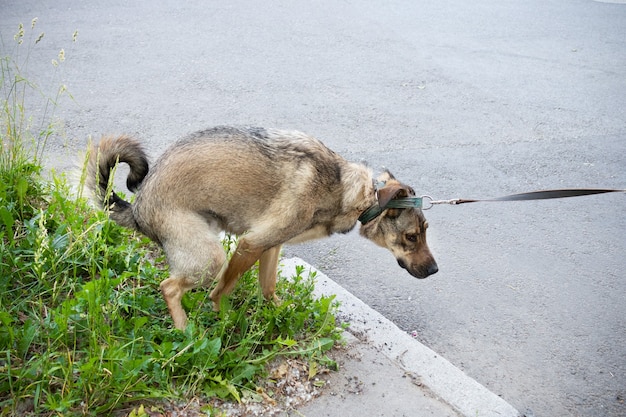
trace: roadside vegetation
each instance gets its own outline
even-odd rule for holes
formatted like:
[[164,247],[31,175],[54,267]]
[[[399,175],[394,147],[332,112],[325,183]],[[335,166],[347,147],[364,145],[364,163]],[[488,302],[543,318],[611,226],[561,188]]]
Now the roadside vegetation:
[[[277,292],[283,302],[278,306],[265,302],[258,289],[256,271],[247,272],[231,296],[225,299],[220,313],[213,312],[207,290],[190,291],[183,300],[191,321],[185,332],[174,329],[158,287],[168,272],[160,250],[147,239],[117,226],[103,213],[92,208],[81,191],[84,178],[72,190],[63,175],[43,173],[42,159],[48,140],[54,137],[54,110],[67,91],[63,86],[54,92],[37,115],[30,114],[26,97],[42,93],[40,87],[23,75],[30,55],[46,37],[36,34],[36,19],[29,27],[20,26],[10,40],[0,37],[4,57],[0,56],[0,346],[0,416],[146,415],[144,406],[165,400],[218,397],[238,402],[258,396],[259,383],[267,374],[268,363],[281,356],[294,357],[309,365],[309,378],[322,366],[334,366],[325,354],[340,337],[335,320],[336,304],[332,298],[316,298],[313,294],[314,278],[299,270],[296,278],[280,279]],[[54,59],[50,70],[56,72],[66,57],[63,50]],[[228,237],[223,244],[229,249],[232,243]],[[206,409],[208,416],[219,411]],[[264,398],[273,394],[263,392]]]

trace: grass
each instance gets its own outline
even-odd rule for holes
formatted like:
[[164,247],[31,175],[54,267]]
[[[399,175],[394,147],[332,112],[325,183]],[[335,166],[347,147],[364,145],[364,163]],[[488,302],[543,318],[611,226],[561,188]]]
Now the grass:
[[[70,190],[63,176],[53,175],[50,180],[43,178],[40,162],[46,143],[53,133],[53,122],[33,123],[24,100],[28,89],[39,88],[22,76],[14,55],[1,57],[0,172],[0,416],[25,415],[51,416],[128,414],[141,415],[134,407],[154,400],[219,397],[239,401],[265,377],[267,364],[278,356],[294,356],[310,363],[313,370],[318,363],[331,364],[325,354],[339,338],[334,315],[337,306],[332,297],[316,298],[313,294],[314,276],[304,276],[301,268],[291,280],[280,278],[277,291],[283,302],[278,306],[265,302],[258,288],[256,269],[246,273],[231,296],[224,299],[221,311],[213,313],[208,291],[200,290],[187,293],[182,302],[190,315],[190,324],[185,331],[174,330],[157,285],[168,275],[160,249],[147,239],[119,227],[107,219],[106,214],[94,210],[80,193],[76,196]],[[14,39],[18,49],[27,36],[21,25]],[[52,107],[59,105],[56,95],[50,101]],[[51,116],[46,105],[43,118]],[[43,33],[32,44],[42,41]],[[227,249],[231,242],[227,239],[224,244]]]

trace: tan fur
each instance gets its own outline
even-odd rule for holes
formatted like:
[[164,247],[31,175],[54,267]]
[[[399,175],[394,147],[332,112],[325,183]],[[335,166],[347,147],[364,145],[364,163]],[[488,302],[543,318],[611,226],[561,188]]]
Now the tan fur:
[[[160,286],[176,328],[186,327],[187,318],[180,301],[185,292],[202,285],[207,286],[217,283],[210,296],[218,310],[221,297],[231,292],[241,275],[259,260],[259,280],[265,299],[275,300],[276,272],[281,244],[296,243],[350,231],[363,211],[377,202],[371,171],[365,165],[350,163],[315,139],[300,132],[252,128],[243,129],[220,127],[195,133],[173,144],[148,171],[148,159],[138,141],[127,136],[103,137],[98,146],[91,149],[88,166],[88,184],[100,205],[110,209],[112,219],[124,226],[139,230],[162,246],[170,266],[170,276]],[[424,217],[419,209],[387,209],[377,218],[361,227],[361,235],[392,251],[400,264],[416,277],[422,278],[437,271],[436,264],[426,245]],[[107,190],[112,170],[118,161],[129,163],[130,169],[127,182],[130,190],[136,192],[136,201],[132,205]],[[379,192],[379,197],[388,199],[414,194],[412,189],[400,183],[387,172],[379,178],[387,183]],[[239,235],[238,245],[228,263],[219,238],[220,230]],[[415,237],[414,242],[406,240],[409,235]]]

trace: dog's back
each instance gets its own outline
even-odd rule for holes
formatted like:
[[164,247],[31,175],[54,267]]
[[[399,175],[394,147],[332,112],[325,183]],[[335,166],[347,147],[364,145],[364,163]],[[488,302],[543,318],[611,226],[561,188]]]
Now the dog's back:
[[[246,128],[219,127],[199,132],[178,141],[161,156],[141,185],[134,208],[140,228],[148,235],[161,235],[169,232],[160,230],[168,217],[184,211],[196,213],[226,231],[238,234],[260,227],[263,222],[273,223],[274,233],[280,235],[282,230],[285,235],[276,237],[289,239],[313,224],[336,221],[337,216],[342,214],[344,193],[342,175],[358,166],[348,162],[317,140],[300,132]],[[367,182],[369,177],[368,169],[361,169],[361,181]],[[348,225],[341,225],[339,232],[354,227],[355,219],[351,219]],[[307,219],[305,224],[294,226],[293,221]]]

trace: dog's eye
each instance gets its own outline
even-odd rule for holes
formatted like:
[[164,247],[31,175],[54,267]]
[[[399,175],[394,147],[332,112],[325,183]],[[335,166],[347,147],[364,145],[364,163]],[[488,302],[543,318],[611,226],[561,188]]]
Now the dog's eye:
[[418,238],[418,235],[413,233],[407,233],[406,236],[405,235],[407,241],[412,242],[416,242]]

